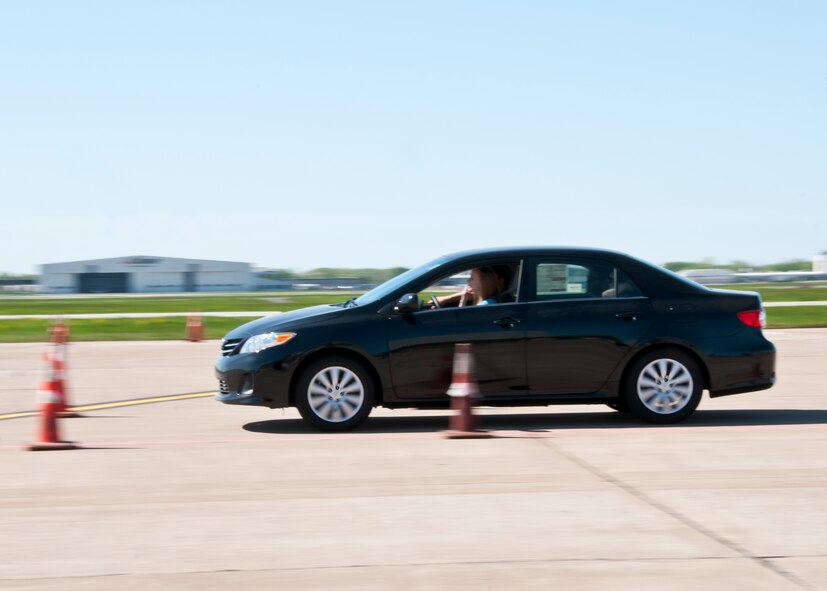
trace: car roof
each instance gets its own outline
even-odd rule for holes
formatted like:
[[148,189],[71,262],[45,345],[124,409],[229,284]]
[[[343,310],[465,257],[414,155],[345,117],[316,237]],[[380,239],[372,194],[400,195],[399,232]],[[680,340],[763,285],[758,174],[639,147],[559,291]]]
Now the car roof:
[[461,259],[482,256],[531,256],[554,255],[578,255],[593,256],[597,255],[602,256],[632,258],[627,255],[618,251],[591,247],[571,246],[515,246],[511,247],[497,247],[462,251],[446,254],[447,259]]

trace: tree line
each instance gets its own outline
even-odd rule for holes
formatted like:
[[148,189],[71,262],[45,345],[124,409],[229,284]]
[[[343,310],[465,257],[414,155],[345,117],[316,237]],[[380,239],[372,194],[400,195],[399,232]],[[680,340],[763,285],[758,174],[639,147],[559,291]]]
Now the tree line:
[[[261,275],[267,279],[280,280],[346,279],[359,279],[368,283],[381,283],[409,269],[405,267],[396,267],[383,269],[367,268],[334,268],[325,267],[302,272],[285,269],[271,269]],[[721,263],[711,259],[704,259],[698,262],[686,261],[674,261],[665,263],[661,266],[676,272],[684,270],[713,268],[731,270],[737,272],[772,272],[795,271],[812,271],[812,262],[805,259],[799,259],[776,263],[760,265],[756,265],[745,261],[734,260],[727,263]]]
[[705,259],[700,262],[686,262],[682,261],[670,262],[665,263],[663,266],[668,269],[675,272],[686,270],[699,269],[710,269],[710,268],[730,270],[736,272],[774,272],[797,271],[812,271],[812,261],[804,259],[799,259],[776,263],[761,265],[755,265],[745,261],[734,260],[728,263],[721,263],[717,262],[713,259]]

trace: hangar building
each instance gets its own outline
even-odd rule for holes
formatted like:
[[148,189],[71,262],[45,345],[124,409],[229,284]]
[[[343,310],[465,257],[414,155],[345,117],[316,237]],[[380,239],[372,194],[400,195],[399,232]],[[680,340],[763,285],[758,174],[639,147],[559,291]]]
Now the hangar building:
[[254,277],[249,263],[145,256],[129,256],[125,257],[47,264],[42,265],[40,283],[42,293],[60,294],[77,293],[140,293],[245,291],[253,289]]

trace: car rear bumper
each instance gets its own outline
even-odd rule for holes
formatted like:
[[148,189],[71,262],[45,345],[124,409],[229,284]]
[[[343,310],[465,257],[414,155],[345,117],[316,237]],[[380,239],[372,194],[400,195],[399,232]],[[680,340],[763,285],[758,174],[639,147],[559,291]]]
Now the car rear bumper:
[[758,380],[749,382],[742,385],[726,389],[711,391],[710,394],[711,398],[763,390],[771,388],[776,383],[776,377],[774,376],[768,380]]
[[775,367],[776,361],[776,350],[772,343],[762,338],[761,347],[753,347],[748,351],[741,351],[736,354],[711,356],[708,360],[708,365],[710,381],[708,387],[711,397],[715,397],[764,390],[772,387],[776,381]]

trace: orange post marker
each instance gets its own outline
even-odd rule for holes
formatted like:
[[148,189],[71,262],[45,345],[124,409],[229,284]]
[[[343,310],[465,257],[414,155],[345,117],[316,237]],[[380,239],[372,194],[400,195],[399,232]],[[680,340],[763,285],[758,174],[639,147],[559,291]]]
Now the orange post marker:
[[64,345],[69,341],[70,332],[68,324],[64,323],[62,318],[58,318],[49,328],[50,338],[51,342],[57,345]]
[[202,316],[198,315],[190,315],[187,320],[185,340],[196,342],[203,340],[204,336],[204,324]]

